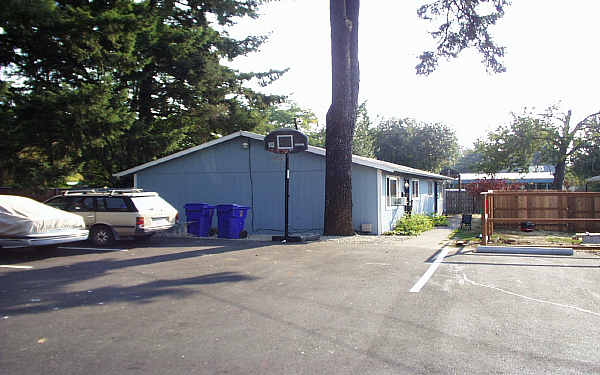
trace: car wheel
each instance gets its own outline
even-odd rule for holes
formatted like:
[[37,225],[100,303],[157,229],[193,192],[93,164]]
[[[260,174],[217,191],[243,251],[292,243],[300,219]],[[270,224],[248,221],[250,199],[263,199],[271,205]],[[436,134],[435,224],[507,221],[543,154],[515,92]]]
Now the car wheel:
[[97,246],[106,246],[111,244],[114,240],[114,235],[110,227],[104,226],[98,226],[92,228],[91,233],[89,237],[92,243]]

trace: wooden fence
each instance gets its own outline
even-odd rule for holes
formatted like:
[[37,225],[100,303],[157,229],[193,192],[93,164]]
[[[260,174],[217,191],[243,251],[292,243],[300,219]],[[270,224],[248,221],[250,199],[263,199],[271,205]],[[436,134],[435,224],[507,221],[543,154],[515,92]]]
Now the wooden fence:
[[444,202],[445,206],[443,211],[447,214],[476,214],[481,213],[483,198],[481,195],[474,196],[463,190],[446,190],[445,193],[446,194]]
[[600,232],[600,193],[596,192],[532,191],[491,191],[483,194],[482,234],[485,244],[497,225],[519,227],[521,222],[531,222],[536,224],[536,229],[569,232]]

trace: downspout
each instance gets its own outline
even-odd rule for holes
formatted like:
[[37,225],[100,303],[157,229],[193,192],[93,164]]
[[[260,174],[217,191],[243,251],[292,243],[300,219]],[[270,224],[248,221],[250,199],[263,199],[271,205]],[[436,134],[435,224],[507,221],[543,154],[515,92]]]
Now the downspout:
[[438,206],[439,202],[438,201],[439,197],[438,188],[438,182],[434,180],[433,179],[434,189],[434,214],[438,215]]
[[247,142],[248,146],[248,159],[249,177],[250,183],[251,205],[251,223],[252,233],[256,232],[255,231],[254,216],[255,216],[254,205],[254,193],[253,180],[252,171],[251,148],[251,139],[247,138],[247,141],[243,141],[243,142]]
[[382,180],[383,176],[382,175],[382,171],[379,169],[377,169],[377,184],[376,182],[377,190],[377,235],[381,235],[382,233]]

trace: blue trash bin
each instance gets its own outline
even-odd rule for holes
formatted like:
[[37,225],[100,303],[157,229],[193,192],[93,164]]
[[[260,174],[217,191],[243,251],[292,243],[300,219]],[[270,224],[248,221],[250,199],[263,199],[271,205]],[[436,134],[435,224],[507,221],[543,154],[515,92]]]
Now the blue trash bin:
[[223,238],[231,238],[235,239],[239,238],[244,228],[245,220],[248,211],[250,207],[233,204],[216,205],[218,218],[218,237]]
[[204,203],[189,203],[184,205],[186,214],[187,228],[187,232],[197,236],[208,237],[210,234],[210,229],[215,207]]

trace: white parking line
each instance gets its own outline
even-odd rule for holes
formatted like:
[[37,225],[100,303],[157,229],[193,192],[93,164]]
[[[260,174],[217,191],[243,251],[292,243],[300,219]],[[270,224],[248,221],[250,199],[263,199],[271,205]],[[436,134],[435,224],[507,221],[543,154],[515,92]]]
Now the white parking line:
[[95,248],[75,247],[62,247],[61,245],[60,249],[77,250],[97,251],[113,252],[124,251],[129,251],[126,249],[115,249],[99,248]]
[[0,268],[4,268],[19,269],[31,269],[34,267],[30,266],[24,266],[6,265],[0,265]]
[[448,253],[450,249],[444,246],[440,251],[436,258],[425,273],[409,291],[409,292],[414,293],[418,293],[435,272],[444,258]]
[[533,301],[552,305],[560,307],[565,308],[573,309],[577,311],[594,315],[600,316],[600,313],[584,309],[576,306],[563,304],[550,301],[543,300],[536,298],[530,297],[513,292],[490,285],[483,284],[470,280],[463,272],[463,280],[473,285],[492,289],[504,293],[514,296]]

